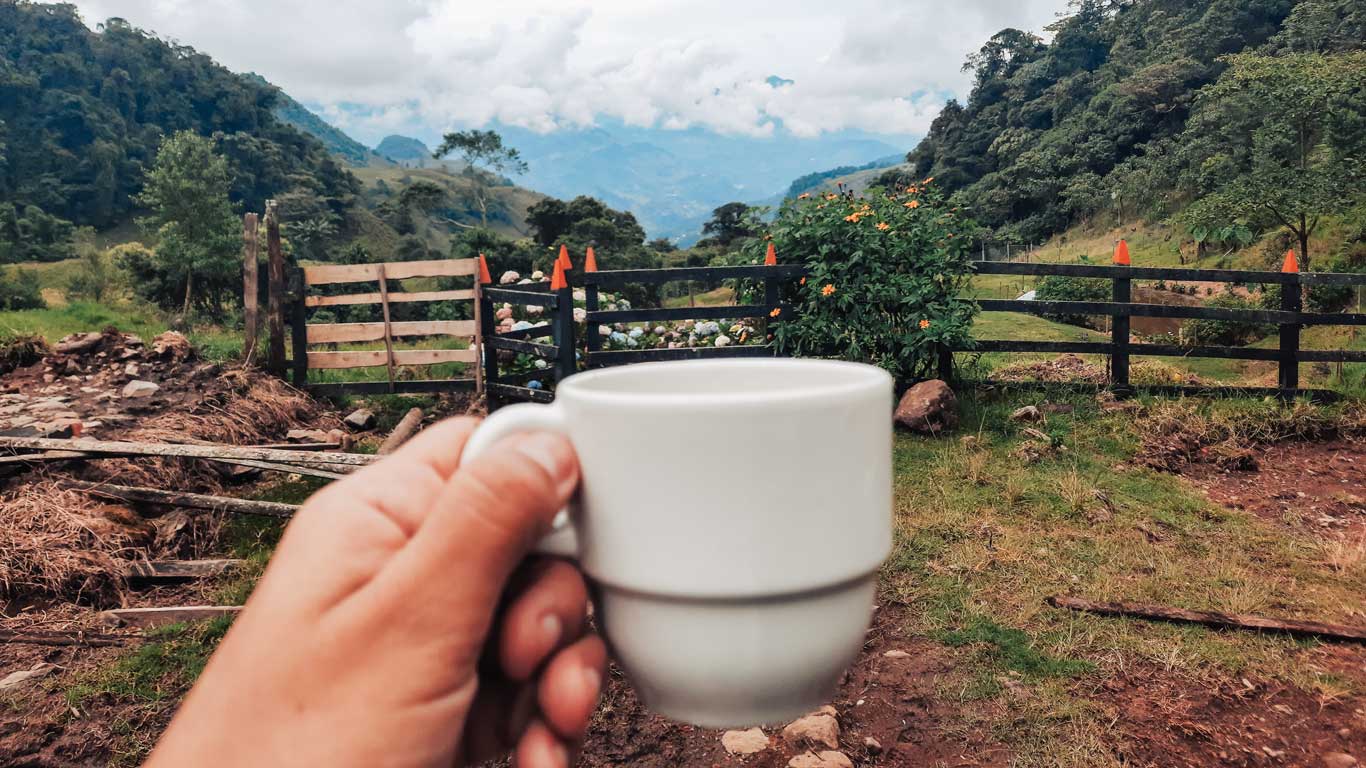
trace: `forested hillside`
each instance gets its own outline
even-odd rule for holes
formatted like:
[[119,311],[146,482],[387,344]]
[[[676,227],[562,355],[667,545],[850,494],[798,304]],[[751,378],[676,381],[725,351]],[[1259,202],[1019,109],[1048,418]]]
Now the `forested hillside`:
[[908,155],[911,171],[889,173],[886,183],[934,176],[998,234],[1031,242],[1102,214],[1112,219],[1177,217],[1197,240],[1243,238],[1282,226],[1303,235],[1320,216],[1344,213],[1361,200],[1362,162],[1366,155],[1366,6],[1359,0],[1079,0],[1068,17],[1049,27],[1051,41],[1014,29],[1001,30],[964,65],[976,78],[966,105],[951,100],[921,144]]
[[124,222],[133,211],[133,198],[163,136],[185,129],[211,137],[232,166],[232,200],[249,210],[262,210],[266,199],[290,197],[311,216],[323,211],[339,216],[351,203],[356,183],[316,139],[275,118],[276,90],[229,72],[201,53],[160,40],[116,18],[92,32],[82,23],[74,7],[0,0],[0,250],[0,260],[17,261],[60,257],[72,224],[101,228]]

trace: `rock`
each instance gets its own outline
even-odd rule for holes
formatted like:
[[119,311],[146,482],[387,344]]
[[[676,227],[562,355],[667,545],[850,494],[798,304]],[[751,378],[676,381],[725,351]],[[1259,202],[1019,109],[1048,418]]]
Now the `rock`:
[[292,443],[323,443],[330,442],[328,433],[318,430],[298,429],[288,430],[286,437],[286,441]]
[[363,431],[371,429],[375,426],[376,420],[376,416],[372,411],[363,408],[355,411],[348,415],[342,422],[345,426],[353,431]]
[[951,430],[957,426],[958,418],[956,397],[951,388],[942,380],[929,380],[916,385],[906,392],[895,411],[895,421],[910,430],[924,434],[936,435],[943,431]]
[[135,362],[129,362],[124,369],[123,373],[127,376],[136,378],[139,375],[140,371],[139,365]]
[[58,668],[54,664],[41,663],[28,670],[14,672],[0,680],[0,691],[6,691],[20,686],[28,682],[49,675]]
[[342,452],[349,452],[354,447],[355,439],[342,429],[333,429],[328,432],[326,436],[326,442],[338,443]]
[[159,357],[181,360],[189,357],[193,354],[193,349],[188,339],[182,334],[176,331],[166,331],[154,339],[152,345],[152,351]]
[[58,343],[56,350],[59,354],[79,354],[90,350],[100,343],[103,337],[102,333],[92,332],[93,333],[78,334],[67,337]]
[[1037,422],[1043,420],[1043,414],[1036,406],[1026,406],[1017,410],[1010,416],[1010,420],[1020,422]]
[[142,347],[146,344],[141,337],[133,334],[126,334],[123,338],[124,346],[136,348]]
[[788,764],[788,768],[854,768],[852,761],[843,753],[836,751],[823,751],[818,754],[809,752],[792,758]]
[[513,310],[509,308],[498,309],[495,315],[496,319],[500,321],[507,319],[512,318],[513,314]]
[[517,283],[521,278],[520,274],[514,271],[507,271],[501,276],[499,281],[500,285],[509,285]]
[[840,728],[833,707],[827,706],[816,712],[803,717],[788,725],[783,731],[784,740],[796,747],[825,747],[831,749],[838,749]]
[[759,727],[743,731],[730,730],[723,734],[721,740],[724,748],[730,755],[748,755],[757,753],[768,749],[770,745],[770,739]]
[[[1325,753],[1322,757],[1322,762],[1325,768],[1356,768],[1359,764],[1358,760],[1353,756],[1349,754],[1338,752]],[[1,682],[0,687],[4,687]]]
[[878,740],[870,736],[871,737],[864,737],[863,744],[868,753],[875,755],[882,753],[882,745]]
[[884,658],[895,659],[903,659],[910,658],[911,654],[901,650],[889,650],[883,654]]
[[135,380],[128,383],[122,390],[122,397],[130,399],[140,399],[150,397],[158,392],[160,388],[158,385],[152,382],[141,380]]

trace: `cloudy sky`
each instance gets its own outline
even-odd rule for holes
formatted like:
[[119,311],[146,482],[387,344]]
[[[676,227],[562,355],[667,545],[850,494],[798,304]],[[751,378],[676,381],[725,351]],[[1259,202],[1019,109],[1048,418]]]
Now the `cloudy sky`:
[[1066,0],[642,0],[386,0],[76,0],[88,24],[114,16],[204,51],[234,70],[258,72],[368,144],[394,131],[424,127],[427,134],[494,121],[546,131],[608,117],[639,125],[668,128],[701,125],[722,133],[761,136],[775,131],[775,120],[800,137],[852,129],[890,135],[922,134],[948,95],[964,95],[970,82],[960,68],[965,56],[1006,25],[1040,31],[1066,8]]

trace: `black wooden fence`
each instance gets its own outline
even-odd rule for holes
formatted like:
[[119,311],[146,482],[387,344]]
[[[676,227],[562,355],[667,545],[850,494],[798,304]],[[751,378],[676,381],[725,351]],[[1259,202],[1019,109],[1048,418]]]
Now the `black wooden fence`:
[[[1299,364],[1317,362],[1366,363],[1366,352],[1304,350],[1300,344],[1300,329],[1315,325],[1366,325],[1366,313],[1321,314],[1303,312],[1301,287],[1323,285],[1366,286],[1366,275],[1077,265],[1004,262],[977,262],[977,274],[1036,276],[1057,275],[1111,280],[1112,302],[1070,301],[978,300],[983,311],[1110,316],[1114,319],[1110,342],[1074,342],[983,340],[940,352],[939,371],[943,378],[952,378],[955,352],[1100,354],[1111,357],[1111,388],[1121,395],[1142,390],[1175,393],[1209,392],[1209,388],[1170,386],[1134,387],[1130,381],[1130,361],[1133,356],[1216,358],[1271,361],[1280,365],[1277,388],[1218,388],[1221,392],[1291,396],[1310,394],[1299,387]],[[792,308],[779,302],[782,282],[805,276],[805,267],[792,265],[580,272],[568,271],[568,286],[552,293],[545,284],[487,287],[482,292],[481,322],[484,345],[484,378],[491,405],[514,400],[549,401],[553,396],[544,389],[531,389],[499,372],[498,350],[528,354],[554,363],[534,375],[562,380],[583,367],[594,368],[650,361],[775,356],[773,345],[605,351],[599,333],[600,324],[759,318],[766,325],[773,309],[782,309],[781,318],[791,318]],[[753,280],[762,283],[764,302],[751,305],[610,310],[600,309],[599,291],[631,285],[688,281]],[[1133,316],[1270,323],[1279,326],[1280,345],[1276,349],[1224,346],[1192,346],[1130,342],[1130,320]],[[1131,301],[1134,280],[1220,282],[1238,284],[1276,284],[1282,286],[1280,310],[1242,309],[1139,303]],[[548,324],[526,330],[497,333],[494,302],[545,307]],[[573,311],[575,287],[585,290],[586,334],[578,339]],[[533,340],[551,337],[551,344]]]

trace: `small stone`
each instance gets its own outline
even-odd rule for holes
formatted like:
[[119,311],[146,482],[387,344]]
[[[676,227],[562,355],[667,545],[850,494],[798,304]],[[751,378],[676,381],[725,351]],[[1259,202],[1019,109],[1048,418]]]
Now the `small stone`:
[[373,428],[376,422],[376,416],[372,411],[362,408],[353,412],[342,421],[347,427],[353,431],[365,431]]
[[771,743],[769,738],[759,727],[743,731],[734,730],[725,732],[721,739],[723,746],[728,753],[734,755],[748,755],[757,753],[768,749]]
[[882,745],[878,740],[870,736],[863,739],[863,744],[868,753],[875,755],[882,753]]
[[140,370],[139,365],[135,362],[129,362],[124,369],[124,375],[132,377],[138,377]]
[[1356,768],[1359,764],[1358,760],[1350,754],[1338,752],[1325,753],[1322,757],[1322,762],[1325,768]]
[[896,410],[894,417],[897,423],[915,432],[934,435],[953,429],[958,425],[957,401],[954,393],[947,383],[940,380],[931,380],[917,384],[905,393]]
[[49,384],[53,383],[56,379],[55,375],[51,373],[46,373],[42,376],[44,383]]
[[788,763],[788,768],[854,768],[852,761],[843,753],[836,751],[824,751],[817,754],[809,752],[795,757]]
[[883,654],[884,658],[893,659],[905,659],[910,658],[910,654],[901,650],[889,650]]
[[796,747],[825,747],[831,749],[838,749],[840,728],[832,707],[827,707],[801,718],[788,725],[783,731],[783,739]]
[[1017,410],[1010,416],[1010,420],[1020,422],[1037,422],[1043,420],[1043,414],[1036,406],[1026,406]]
[[150,397],[158,392],[160,388],[156,383],[140,380],[135,380],[128,383],[122,390],[122,397],[132,399],[138,399]]

